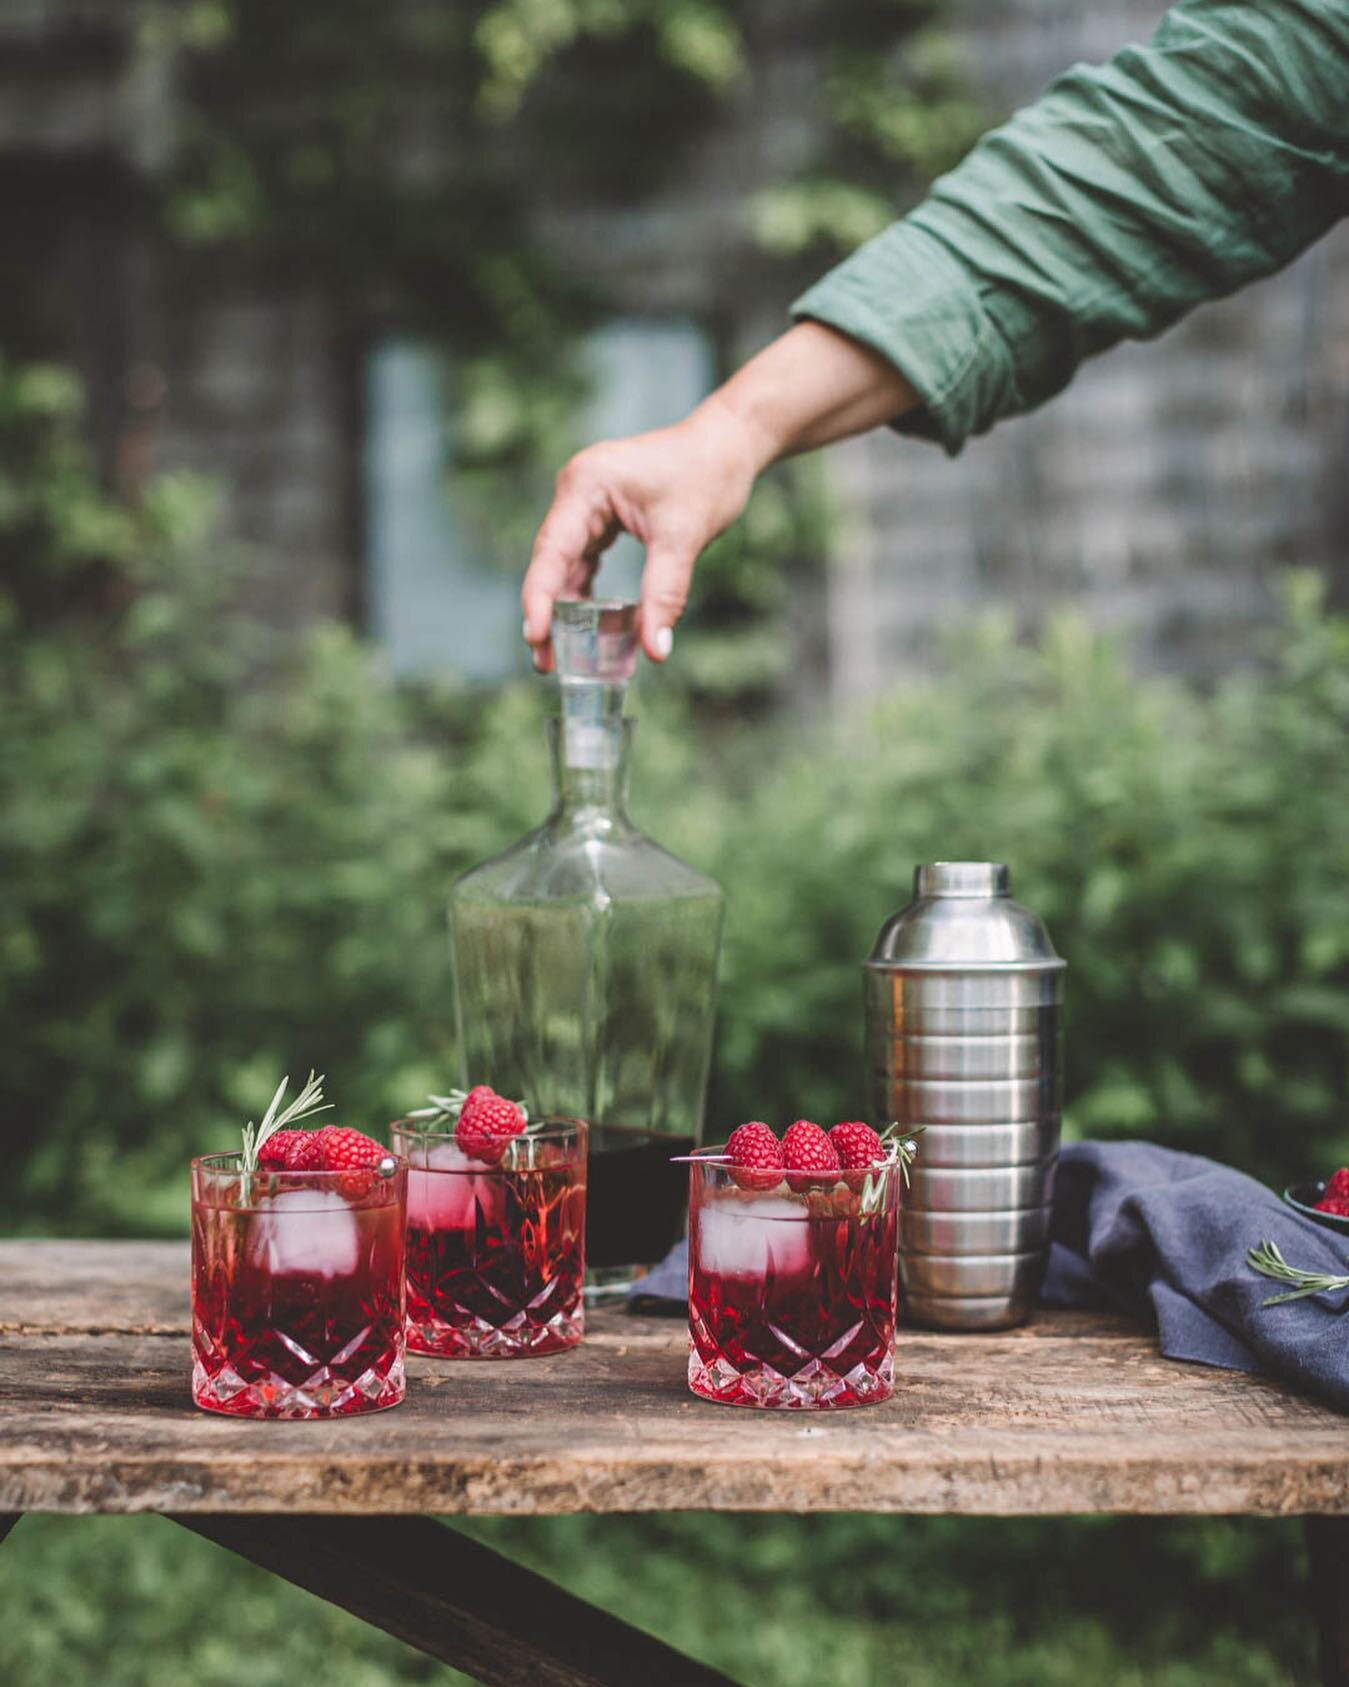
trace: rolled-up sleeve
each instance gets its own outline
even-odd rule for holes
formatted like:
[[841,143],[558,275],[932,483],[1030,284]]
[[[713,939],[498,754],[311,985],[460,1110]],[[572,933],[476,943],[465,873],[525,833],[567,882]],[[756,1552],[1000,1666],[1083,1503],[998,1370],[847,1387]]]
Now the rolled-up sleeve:
[[951,453],[1002,418],[1030,410],[1064,387],[1082,360],[1126,338],[1155,336],[1191,308],[1283,266],[1349,210],[1349,0],[1188,0],[1168,13],[1153,38],[1098,67],[1077,67],[981,143],[918,207],[827,274],[795,303],[792,315],[833,325],[880,352],[901,370],[924,403],[894,424],[899,430],[935,438]]

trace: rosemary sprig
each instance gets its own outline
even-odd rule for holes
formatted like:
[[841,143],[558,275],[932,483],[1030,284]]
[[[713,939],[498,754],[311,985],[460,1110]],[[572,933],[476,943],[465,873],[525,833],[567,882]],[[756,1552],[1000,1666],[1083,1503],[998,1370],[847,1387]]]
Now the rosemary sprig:
[[1289,1292],[1271,1296],[1261,1303],[1266,1307],[1324,1293],[1349,1289],[1349,1276],[1305,1271],[1290,1265],[1285,1259],[1276,1243],[1269,1240],[1263,1240],[1256,1246],[1251,1248],[1247,1255],[1247,1263],[1254,1270],[1277,1281],[1295,1286]]
[[926,1127],[921,1125],[902,1133],[899,1121],[893,1121],[881,1135],[882,1144],[888,1148],[886,1160],[865,1178],[859,1206],[860,1216],[868,1216],[879,1211],[882,1203],[886,1176],[895,1166],[899,1168],[905,1186],[909,1186],[909,1168],[917,1157],[918,1147],[916,1139]]
[[308,1079],[296,1097],[284,1110],[278,1111],[289,1082],[288,1076],[283,1077],[274,1094],[261,1123],[256,1128],[251,1120],[243,1129],[241,1168],[246,1177],[257,1170],[259,1151],[268,1140],[280,1130],[292,1127],[302,1119],[332,1107],[322,1099],[323,1076],[315,1076],[311,1069]]

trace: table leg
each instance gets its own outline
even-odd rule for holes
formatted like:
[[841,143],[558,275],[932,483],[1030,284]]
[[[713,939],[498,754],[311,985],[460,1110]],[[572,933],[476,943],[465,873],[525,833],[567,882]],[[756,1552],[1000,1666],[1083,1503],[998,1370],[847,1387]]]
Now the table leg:
[[2,1543],[21,1519],[22,1513],[6,1513],[0,1512],[0,1543]]
[[1310,1583],[1313,1606],[1318,1627],[1322,1687],[1349,1687],[1349,1517],[1313,1516],[1306,1519],[1310,1566]]
[[732,1680],[453,1529],[430,1518],[175,1514],[171,1520],[349,1611],[411,1645],[493,1687],[633,1687],[633,1683],[679,1683],[681,1687],[736,1687]]

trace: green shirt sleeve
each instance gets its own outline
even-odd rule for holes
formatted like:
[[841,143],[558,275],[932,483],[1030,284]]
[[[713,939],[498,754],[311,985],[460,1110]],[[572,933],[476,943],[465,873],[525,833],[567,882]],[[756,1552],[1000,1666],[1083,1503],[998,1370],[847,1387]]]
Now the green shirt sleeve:
[[1124,339],[1154,336],[1192,307],[1282,267],[1349,210],[1349,0],[1187,0],[1168,13],[1153,38],[1098,67],[1076,67],[978,145],[914,212],[859,249],[797,300],[792,315],[835,326],[882,353],[903,372],[925,403],[895,426],[939,440],[951,454],[1000,418],[1028,411],[1064,387],[1082,360]]

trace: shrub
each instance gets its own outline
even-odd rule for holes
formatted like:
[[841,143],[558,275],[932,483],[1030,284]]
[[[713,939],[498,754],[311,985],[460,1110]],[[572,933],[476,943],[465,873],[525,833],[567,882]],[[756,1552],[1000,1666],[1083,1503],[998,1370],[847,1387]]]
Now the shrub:
[[[488,695],[394,688],[373,653],[342,628],[322,626],[291,648],[231,608],[231,576],[209,543],[209,504],[201,487],[171,479],[135,512],[103,499],[72,442],[75,394],[55,372],[0,368],[0,686],[0,1008],[9,1034],[0,1105],[11,1129],[6,1222],[30,1228],[172,1230],[183,1223],[186,1155],[233,1144],[238,1123],[263,1105],[279,1071],[323,1070],[345,1117],[376,1124],[455,1075],[443,894],[453,873],[503,845],[545,810],[541,687]],[[1110,643],[1065,620],[1028,650],[995,622],[970,633],[936,679],[907,685],[872,714],[790,744],[760,725],[710,751],[681,703],[657,691],[639,739],[637,815],[658,838],[721,877],[730,904],[711,1128],[746,1117],[845,1116],[861,1106],[859,963],[883,917],[905,899],[914,861],[965,856],[1005,859],[1069,960],[1068,1071],[1071,1127],[1082,1134],[1147,1134],[1236,1162],[1273,1180],[1349,1159],[1341,1106],[1349,1047],[1349,756],[1349,623],[1325,615],[1313,582],[1295,580],[1272,662],[1201,695],[1168,680],[1135,678]]]
[[721,857],[730,908],[715,1108],[724,1117],[838,1114],[861,1104],[859,963],[886,912],[906,901],[912,864],[939,858],[999,859],[1013,864],[1015,892],[1044,916],[1069,966],[1066,1052],[1069,1128],[1081,1136],[1146,1135],[1233,1162],[1273,1181],[1349,1160],[1344,1103],[1349,1043],[1349,622],[1325,615],[1317,581],[1293,576],[1268,667],[1233,675],[1205,696],[1164,678],[1136,678],[1112,644],[1073,620],[1057,621],[1031,650],[995,621],[970,634],[936,679],[904,688],[866,719],[818,738],[767,773],[735,816]]

